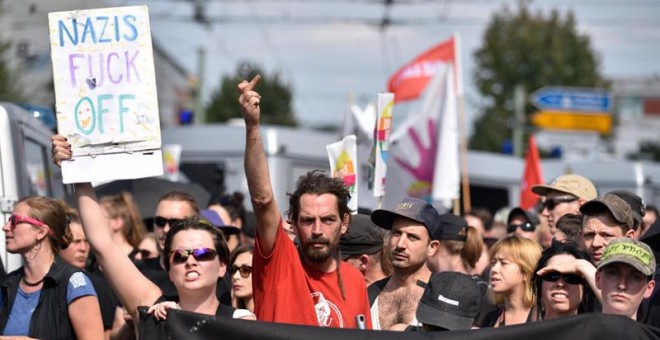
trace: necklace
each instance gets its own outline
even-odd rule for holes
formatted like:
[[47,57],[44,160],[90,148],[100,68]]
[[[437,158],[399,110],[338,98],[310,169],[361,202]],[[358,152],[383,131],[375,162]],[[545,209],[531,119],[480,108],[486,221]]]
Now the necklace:
[[39,285],[44,281],[45,277],[45,276],[36,282],[31,282],[27,281],[27,280],[24,275],[22,278],[21,276],[21,278],[24,284],[30,287],[34,287]]

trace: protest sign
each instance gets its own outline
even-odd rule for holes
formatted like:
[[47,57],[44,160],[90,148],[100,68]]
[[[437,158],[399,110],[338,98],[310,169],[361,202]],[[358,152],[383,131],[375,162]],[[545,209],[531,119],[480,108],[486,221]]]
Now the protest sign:
[[161,141],[154,65],[147,6],[135,6],[49,13],[50,40],[59,134],[65,135],[72,147],[74,161],[64,162],[62,166],[64,183],[69,183],[155,176],[162,174]]

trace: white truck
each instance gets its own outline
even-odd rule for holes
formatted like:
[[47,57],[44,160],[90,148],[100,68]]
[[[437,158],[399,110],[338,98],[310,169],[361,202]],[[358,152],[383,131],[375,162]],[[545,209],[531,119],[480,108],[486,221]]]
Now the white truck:
[[[15,203],[21,198],[31,195],[40,195],[64,199],[66,191],[62,181],[60,169],[52,163],[50,155],[51,145],[50,139],[53,133],[43,122],[34,116],[33,112],[29,112],[19,106],[9,103],[0,102],[0,212],[3,226],[11,214]],[[22,266],[20,255],[8,253],[5,246],[5,233],[0,231],[0,257],[7,273]]]

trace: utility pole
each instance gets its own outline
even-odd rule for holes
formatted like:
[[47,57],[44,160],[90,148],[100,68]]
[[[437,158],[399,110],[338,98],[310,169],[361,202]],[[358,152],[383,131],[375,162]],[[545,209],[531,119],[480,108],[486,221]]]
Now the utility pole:
[[203,91],[204,85],[205,63],[205,50],[203,47],[199,47],[197,51],[198,64],[197,67],[197,91],[195,101],[194,113],[198,124],[206,124],[206,115],[203,104]]
[[523,145],[525,125],[525,115],[524,111],[525,105],[525,89],[523,85],[517,84],[514,89],[514,111],[513,134],[513,154],[515,157],[522,158],[524,145]]

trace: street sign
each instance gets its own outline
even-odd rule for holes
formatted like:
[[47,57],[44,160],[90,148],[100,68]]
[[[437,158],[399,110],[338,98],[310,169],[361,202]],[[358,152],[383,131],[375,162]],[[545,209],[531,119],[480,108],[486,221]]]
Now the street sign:
[[612,118],[610,114],[602,113],[567,112],[565,111],[540,111],[531,116],[532,122],[535,126],[547,129],[562,130],[596,131],[603,134],[607,134],[611,132],[612,124]]
[[558,87],[544,87],[532,93],[531,100],[534,105],[543,110],[575,111],[594,112],[611,112],[612,106],[611,94],[604,89],[588,88]]

